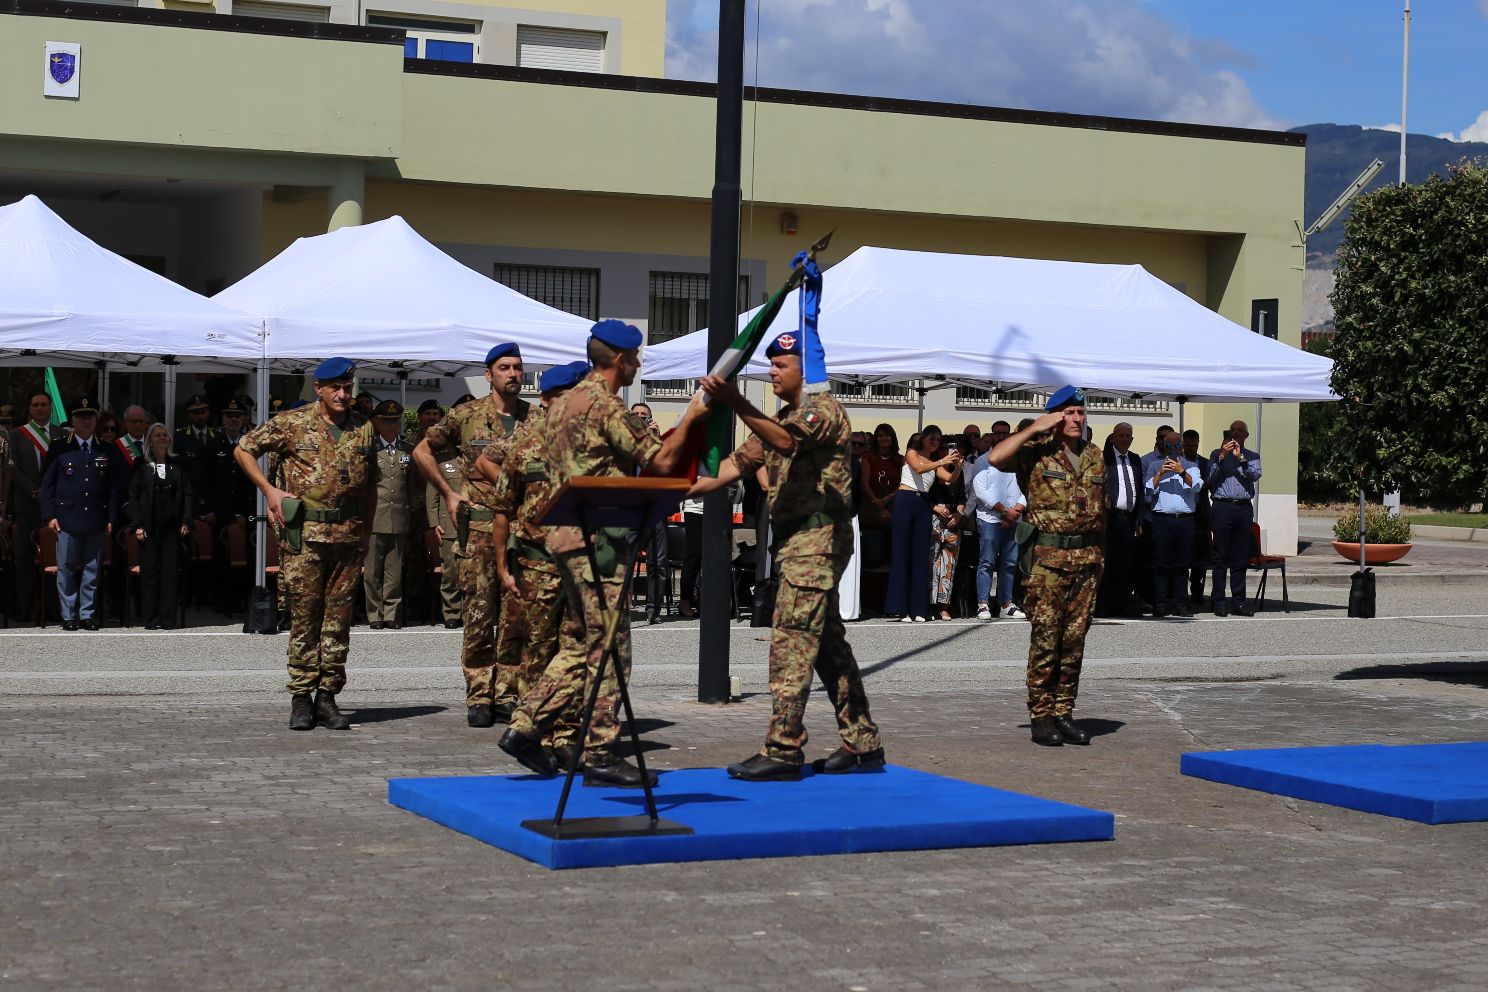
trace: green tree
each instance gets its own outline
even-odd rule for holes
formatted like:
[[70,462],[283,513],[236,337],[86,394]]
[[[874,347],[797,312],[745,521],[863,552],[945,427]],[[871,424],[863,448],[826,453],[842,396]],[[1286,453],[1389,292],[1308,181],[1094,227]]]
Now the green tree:
[[[1351,412],[1344,403],[1302,403],[1299,416],[1299,456],[1298,473],[1299,497],[1305,501],[1324,502],[1356,497],[1358,484],[1354,459],[1354,449],[1349,436],[1355,428],[1350,422]],[[1326,336],[1317,336],[1305,346],[1308,352],[1331,358],[1332,340]]]
[[1376,492],[1399,488],[1407,498],[1440,503],[1477,501],[1488,488],[1488,363],[1488,168],[1464,161],[1420,184],[1384,187],[1355,200],[1338,257],[1333,301],[1335,320],[1333,389],[1344,399],[1340,406],[1350,428],[1333,435],[1340,457],[1361,473],[1368,489]]

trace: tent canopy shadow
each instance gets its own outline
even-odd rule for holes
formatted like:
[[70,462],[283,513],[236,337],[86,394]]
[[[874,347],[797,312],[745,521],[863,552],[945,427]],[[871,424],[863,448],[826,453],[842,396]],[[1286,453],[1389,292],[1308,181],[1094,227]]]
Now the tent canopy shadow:
[[1338,673],[1334,679],[1341,680],[1419,679],[1488,688],[1488,661],[1470,661],[1466,662],[1425,662],[1414,664],[1384,664],[1365,666]]

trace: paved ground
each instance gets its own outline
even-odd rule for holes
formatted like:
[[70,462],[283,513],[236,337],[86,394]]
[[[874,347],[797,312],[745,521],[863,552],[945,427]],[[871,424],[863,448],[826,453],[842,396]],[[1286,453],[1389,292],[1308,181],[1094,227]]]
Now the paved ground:
[[[1080,716],[1100,735],[1090,749],[1039,750],[1028,743],[1019,681],[1028,628],[1022,623],[851,626],[891,761],[1111,811],[1118,816],[1115,842],[550,873],[385,804],[386,778],[513,771],[489,732],[463,726],[453,632],[355,633],[352,683],[343,698],[358,720],[349,733],[289,734],[282,685],[283,638],[207,633],[0,634],[0,989],[77,989],[740,989],[1480,989],[1488,961],[1483,872],[1488,823],[1431,827],[1220,786],[1176,774],[1185,749],[1488,739],[1488,622],[1479,581],[1387,583],[1382,577],[1379,620],[1347,620],[1341,587],[1302,587],[1293,615],[1108,623],[1094,629]],[[723,708],[692,703],[696,626],[678,623],[637,631],[637,693],[651,762],[663,768],[723,765],[754,750],[766,719],[763,630],[735,630],[733,671],[744,679],[745,700]],[[834,743],[821,696],[807,715],[820,754]]]

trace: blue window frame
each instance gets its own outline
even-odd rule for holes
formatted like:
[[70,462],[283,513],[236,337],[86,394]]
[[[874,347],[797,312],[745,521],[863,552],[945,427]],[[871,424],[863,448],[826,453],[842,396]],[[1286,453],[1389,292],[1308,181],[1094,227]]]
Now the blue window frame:
[[473,63],[474,47],[473,43],[431,39],[425,39],[425,59],[469,63]]

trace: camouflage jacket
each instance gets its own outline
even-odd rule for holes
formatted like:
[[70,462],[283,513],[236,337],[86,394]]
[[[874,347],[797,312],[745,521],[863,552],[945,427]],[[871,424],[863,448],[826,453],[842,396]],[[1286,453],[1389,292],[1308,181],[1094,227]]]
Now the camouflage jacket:
[[[1011,467],[1025,496],[1028,521],[1042,533],[1099,537],[1103,530],[1106,469],[1101,451],[1094,443],[1085,442],[1079,456],[1077,470],[1066,455],[1062,441],[1052,439],[1027,445],[1019,453]],[[1078,549],[1065,549],[1043,546],[1035,547],[1034,561],[1057,567],[1091,564],[1102,560],[1102,551],[1098,540],[1090,546]]]
[[[510,446],[506,451],[502,474],[494,485],[491,508],[511,521],[510,533],[516,541],[544,549],[547,529],[536,522],[536,514],[551,496],[554,488],[549,480],[547,458],[546,410],[535,408],[514,435]],[[483,457],[495,462],[495,455],[489,451]]]
[[795,440],[795,449],[789,456],[772,450],[755,435],[732,454],[733,463],[747,477],[763,465],[768,477],[768,502],[779,558],[844,554],[851,554],[851,487],[850,449],[851,427],[847,413],[831,394],[825,391],[806,395],[800,405],[784,407],[775,418]]
[[[629,411],[598,372],[594,372],[553,402],[546,415],[546,431],[548,442],[548,478],[555,488],[576,476],[631,476],[648,464],[660,450],[662,442],[659,432],[639,416]],[[546,538],[548,550],[555,554],[574,552],[584,547],[583,535],[577,526],[548,528]]]
[[304,501],[307,509],[349,509],[358,516],[336,523],[306,520],[303,531],[303,540],[330,543],[343,543],[359,541],[364,527],[360,515],[374,472],[374,433],[370,422],[352,410],[341,428],[334,428],[322,418],[319,402],[271,418],[239,439],[238,447],[254,457],[278,455],[275,471],[283,477],[282,488]]
[[[461,474],[464,480],[463,495],[475,505],[490,509],[491,485],[477,472],[477,461],[488,447],[496,446],[495,456],[498,464],[517,425],[528,418],[531,407],[526,401],[517,399],[514,415],[508,416],[500,413],[491,395],[462,404],[450,410],[445,417],[427,431],[425,438],[435,453],[445,449],[453,449],[459,452]],[[490,533],[490,520],[471,520],[471,531]]]

